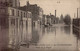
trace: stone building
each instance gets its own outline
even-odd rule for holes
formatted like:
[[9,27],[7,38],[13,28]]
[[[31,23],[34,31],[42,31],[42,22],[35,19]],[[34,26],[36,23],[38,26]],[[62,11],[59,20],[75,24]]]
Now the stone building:
[[[9,29],[8,27],[9,31],[9,34],[8,32],[9,35],[8,34],[9,37],[9,47],[12,47],[12,45],[16,46],[14,45],[20,45],[18,44],[22,41],[18,38],[21,38],[21,32],[22,34],[21,29],[21,25],[20,27],[21,23],[20,22],[21,20],[20,15],[21,17],[21,13],[20,12],[19,14],[20,10],[10,7],[7,7],[8,11],[8,15],[7,19],[8,17]],[[5,17],[6,17],[6,16],[5,15]]]
[[73,26],[73,32],[79,34],[80,36],[80,8],[77,8],[77,17],[73,19],[73,24],[72,22]]
[[10,7],[3,4],[0,4],[0,37],[1,35],[0,40],[1,40],[0,43],[0,51],[4,50],[2,49],[7,49],[9,46],[9,48],[13,48],[14,49],[19,48],[19,46],[22,41],[26,41],[27,34],[26,36],[27,32],[27,12],[16,8],[14,7]]
[[58,24],[59,22],[59,18],[54,16],[55,15],[49,14],[51,15],[43,15],[42,21],[43,23],[41,24],[45,25],[49,25]]
[[37,24],[37,26],[38,26],[37,22],[38,23],[39,20],[39,23],[42,22],[43,11],[42,8],[41,8],[35,4],[33,5],[28,5],[29,3],[28,1],[27,6],[21,7],[20,8],[20,4],[19,0],[0,0],[0,37],[1,35],[0,40],[0,51],[3,51],[3,49],[7,49],[8,47],[11,48],[16,49],[20,47],[18,46],[22,43],[20,42],[24,42],[31,41],[32,37],[32,33],[33,27],[34,26]]
[[4,5],[12,7],[17,7],[15,8],[20,7],[20,1],[18,0],[0,0],[0,3]]
[[29,0],[27,3],[27,6],[20,7],[19,9],[20,9],[31,12],[32,14],[32,19],[33,23],[31,23],[35,26],[39,21],[39,24],[42,20],[41,21],[43,14],[43,9],[38,6],[36,5],[38,4],[33,4],[33,5],[29,3]]

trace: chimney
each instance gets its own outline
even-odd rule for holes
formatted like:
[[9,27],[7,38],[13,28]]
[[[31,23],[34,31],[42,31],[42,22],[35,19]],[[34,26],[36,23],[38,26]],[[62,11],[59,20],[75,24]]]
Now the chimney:
[[29,1],[27,1],[27,6],[29,6]]
[[55,11],[55,18],[56,16],[56,9]]

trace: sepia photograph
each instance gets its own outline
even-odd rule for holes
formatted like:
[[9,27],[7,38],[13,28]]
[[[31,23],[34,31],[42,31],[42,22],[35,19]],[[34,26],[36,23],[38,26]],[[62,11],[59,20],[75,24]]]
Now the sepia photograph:
[[80,0],[0,0],[0,51],[80,51]]

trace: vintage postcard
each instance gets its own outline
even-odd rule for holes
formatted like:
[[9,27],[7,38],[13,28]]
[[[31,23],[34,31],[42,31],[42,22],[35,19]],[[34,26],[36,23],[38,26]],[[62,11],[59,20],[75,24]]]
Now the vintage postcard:
[[80,51],[80,0],[0,0],[0,51]]

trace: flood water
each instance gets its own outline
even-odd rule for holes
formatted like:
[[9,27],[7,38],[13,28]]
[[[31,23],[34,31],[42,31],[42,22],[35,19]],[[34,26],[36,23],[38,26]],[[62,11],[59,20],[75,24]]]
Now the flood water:
[[[42,50],[45,51],[43,50],[48,51],[46,50],[50,51],[48,50],[55,51],[78,51],[80,47],[80,39],[78,34],[74,33],[73,34],[73,29],[71,24],[70,26],[64,25],[54,25],[51,27],[45,27],[41,26],[43,27],[39,27],[35,28],[35,26],[32,31],[32,36],[31,43],[34,43],[38,45],[30,45],[30,46],[30,50],[38,51],[38,50]],[[27,50],[27,47],[23,48],[25,47],[21,47],[21,50],[19,51],[24,51]],[[32,46],[34,46],[34,48],[32,48],[31,47]],[[38,49],[36,50],[34,50],[35,47],[35,49]],[[28,49],[29,51],[29,48]],[[24,50],[24,49],[25,49],[26,50]]]
[[[29,42],[30,40],[29,44],[30,42],[29,47],[28,49],[27,46],[20,46],[19,51],[79,51],[80,47],[80,34],[74,33],[73,34],[73,29],[71,24],[70,26],[57,24],[58,25],[55,25],[48,27],[41,26],[33,27],[29,33],[31,33],[26,37],[29,37]],[[0,35],[2,36],[0,37],[1,41],[0,42],[3,43],[3,46],[0,45],[1,48],[6,48],[5,45],[6,47],[8,43],[5,43],[9,40],[5,39],[7,40],[2,39],[1,38],[3,38],[6,36],[7,38],[7,35],[3,35],[5,36]],[[2,41],[3,40],[5,41]]]

